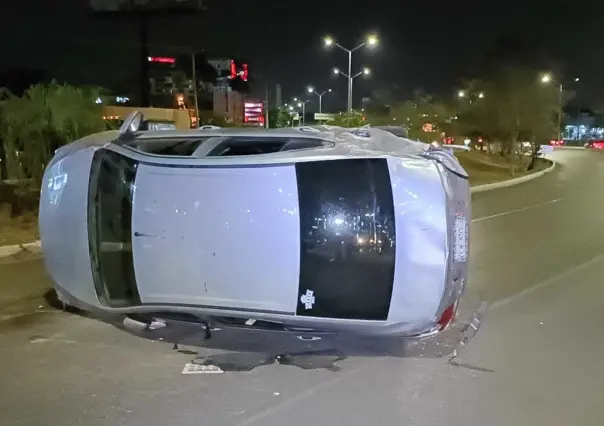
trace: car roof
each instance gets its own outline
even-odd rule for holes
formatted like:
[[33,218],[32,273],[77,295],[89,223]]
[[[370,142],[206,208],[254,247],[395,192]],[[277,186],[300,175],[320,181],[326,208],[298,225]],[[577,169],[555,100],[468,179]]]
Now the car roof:
[[310,127],[306,128],[281,128],[277,129],[251,128],[227,128],[205,129],[177,130],[149,131],[139,132],[136,136],[136,141],[143,141],[151,139],[166,138],[178,138],[182,139],[204,137],[227,137],[231,136],[248,137],[252,138],[269,136],[274,137],[289,137],[310,138],[333,139],[333,134]]

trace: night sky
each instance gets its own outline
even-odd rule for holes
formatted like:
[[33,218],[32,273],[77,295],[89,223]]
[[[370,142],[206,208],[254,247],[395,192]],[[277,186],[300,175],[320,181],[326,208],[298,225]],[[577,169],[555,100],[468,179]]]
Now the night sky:
[[[354,57],[353,72],[363,66],[371,67],[373,74],[369,79],[355,79],[355,105],[363,97],[375,92],[390,93],[399,98],[409,97],[414,89],[421,88],[427,92],[450,96],[459,86],[460,78],[481,74],[486,53],[503,44],[512,55],[518,49],[520,58],[530,65],[548,67],[559,66],[567,79],[581,78],[578,94],[582,103],[597,104],[604,100],[604,32],[598,22],[604,11],[604,3],[593,0],[582,2],[561,0],[554,2],[541,0],[496,2],[469,0],[464,2],[312,0],[303,1],[281,0],[207,0],[207,11],[198,16],[180,17],[159,17],[152,22],[151,36],[152,53],[168,55],[178,47],[205,50],[210,56],[247,58],[251,73],[272,86],[282,84],[284,101],[294,96],[305,96],[305,86],[312,83],[318,90],[330,87],[335,93],[324,98],[324,110],[345,107],[346,79],[332,75],[332,67],[346,68],[346,54],[336,49],[329,51],[323,48],[322,37],[329,33],[341,44],[350,48],[361,42],[366,33],[376,33],[380,38],[379,50],[359,50]],[[87,0],[21,0],[4,7],[0,29],[1,51],[0,70],[13,65],[45,69],[48,75],[73,83],[93,83],[126,89],[135,84],[137,76],[137,29],[125,20],[92,18]]]

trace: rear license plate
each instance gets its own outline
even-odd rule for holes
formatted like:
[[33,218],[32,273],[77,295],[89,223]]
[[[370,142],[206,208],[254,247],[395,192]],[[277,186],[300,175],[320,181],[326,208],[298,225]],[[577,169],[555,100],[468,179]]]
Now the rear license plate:
[[454,228],[454,246],[453,248],[454,262],[458,263],[462,262],[466,262],[468,257],[468,222],[465,216],[459,215],[455,217]]

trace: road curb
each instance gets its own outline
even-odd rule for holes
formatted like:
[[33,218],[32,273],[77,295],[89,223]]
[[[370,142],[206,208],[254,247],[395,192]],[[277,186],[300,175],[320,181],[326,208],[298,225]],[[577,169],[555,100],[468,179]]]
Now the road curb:
[[511,179],[505,181],[471,187],[471,194],[479,193],[491,190],[510,187],[533,180],[543,176],[551,172],[555,169],[557,163],[552,160],[548,160],[552,163],[549,167],[541,171],[517,178]]
[[0,246],[0,259],[2,258],[9,257],[22,252],[29,252],[35,254],[39,254],[41,251],[41,242],[40,240],[30,243],[14,245]]
[[[557,162],[552,161],[552,165],[546,169],[523,177],[512,179],[506,181],[472,187],[470,192],[473,194],[505,187],[509,187],[535,179],[540,177],[554,170]],[[24,251],[36,254],[41,253],[41,241],[39,240],[31,243],[5,246],[0,246],[0,259],[3,258],[15,255]]]

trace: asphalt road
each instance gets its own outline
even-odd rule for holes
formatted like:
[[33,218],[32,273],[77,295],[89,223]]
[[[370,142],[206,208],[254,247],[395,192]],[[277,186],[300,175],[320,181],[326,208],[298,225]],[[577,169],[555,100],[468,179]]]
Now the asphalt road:
[[[604,319],[604,218],[604,157],[601,153],[565,150],[553,153],[560,166],[544,178],[512,188],[477,194],[474,201],[471,278],[467,304],[483,299],[494,303],[480,332],[460,356],[466,367],[452,366],[445,359],[413,357],[352,357],[340,362],[339,372],[269,364],[247,372],[228,372],[216,375],[181,375],[182,366],[195,355],[173,351],[169,344],[134,337],[102,322],[38,307],[44,304],[34,296],[47,284],[40,261],[25,258],[0,265],[0,289],[18,284],[25,301],[1,291],[0,302],[5,306],[0,315],[0,425],[105,425],[152,426],[179,425],[228,426],[369,425],[531,425],[601,425],[604,414],[602,399],[604,336],[600,329]],[[200,349],[200,356],[212,351]]]

